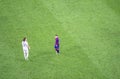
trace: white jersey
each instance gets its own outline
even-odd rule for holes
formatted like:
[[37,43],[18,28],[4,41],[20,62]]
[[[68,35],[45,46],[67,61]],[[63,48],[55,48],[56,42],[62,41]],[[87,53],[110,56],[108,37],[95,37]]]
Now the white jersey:
[[28,50],[28,46],[29,48],[28,43],[27,41],[26,41],[22,41],[22,44],[23,50]]

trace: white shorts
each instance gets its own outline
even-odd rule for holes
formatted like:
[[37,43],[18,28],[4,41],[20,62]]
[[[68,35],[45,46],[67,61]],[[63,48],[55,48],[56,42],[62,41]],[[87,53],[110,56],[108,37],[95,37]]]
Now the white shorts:
[[29,51],[27,50],[23,50],[24,53],[29,53]]
[[29,52],[28,48],[23,48],[23,52],[25,53],[29,53]]

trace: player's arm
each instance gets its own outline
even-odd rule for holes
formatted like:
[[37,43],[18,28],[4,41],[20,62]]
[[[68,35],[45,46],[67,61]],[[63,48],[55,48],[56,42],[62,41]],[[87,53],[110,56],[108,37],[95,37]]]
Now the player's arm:
[[30,48],[30,47],[27,41],[27,46],[29,50]]
[[28,45],[29,50],[30,48],[30,46]]
[[28,45],[28,49],[30,49],[29,43]]

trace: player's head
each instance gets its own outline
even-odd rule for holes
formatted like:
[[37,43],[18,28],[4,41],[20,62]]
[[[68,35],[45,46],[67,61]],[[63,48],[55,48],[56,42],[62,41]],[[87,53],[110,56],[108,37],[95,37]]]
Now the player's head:
[[26,41],[28,39],[25,37],[24,36],[23,41]]
[[58,35],[56,33],[55,38],[58,38]]

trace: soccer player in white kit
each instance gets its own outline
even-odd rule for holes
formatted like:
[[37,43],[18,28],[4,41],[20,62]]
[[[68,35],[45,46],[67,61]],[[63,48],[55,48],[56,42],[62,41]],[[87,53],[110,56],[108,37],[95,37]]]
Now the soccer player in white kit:
[[22,43],[22,44],[24,55],[25,60],[28,60],[29,52],[30,47],[29,46],[27,40],[27,39],[28,38],[24,37]]

